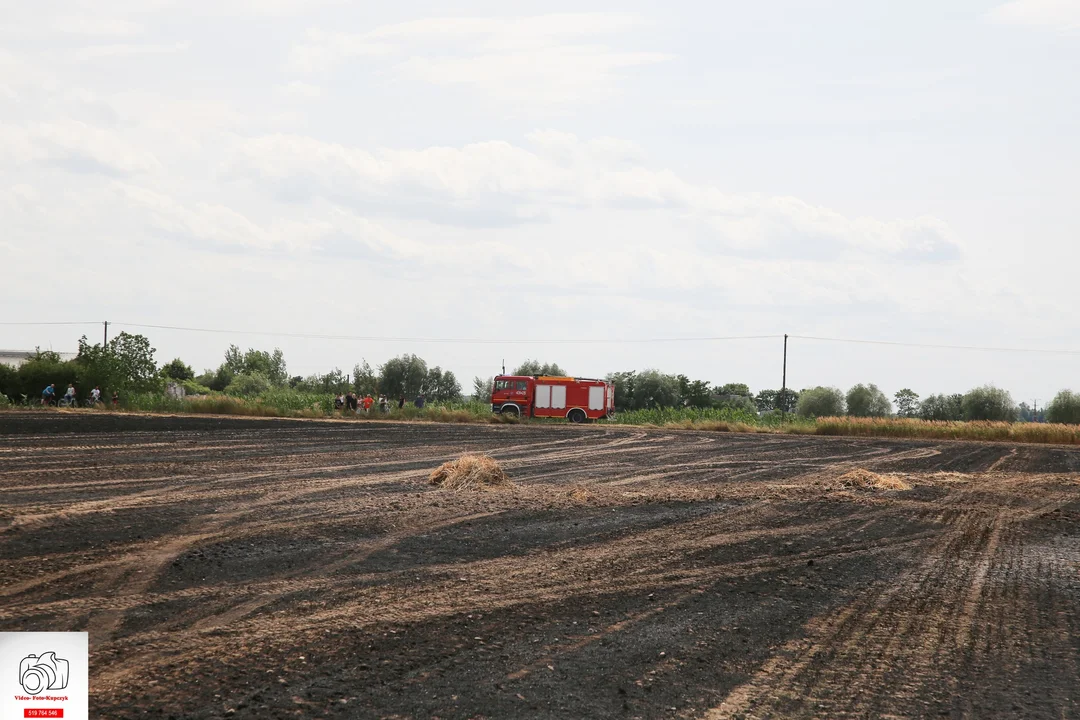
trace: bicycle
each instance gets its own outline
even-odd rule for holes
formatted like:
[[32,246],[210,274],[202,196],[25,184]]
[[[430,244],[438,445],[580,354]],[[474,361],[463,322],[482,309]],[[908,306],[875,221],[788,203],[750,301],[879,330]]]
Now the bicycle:
[[69,398],[65,396],[60,399],[57,403],[57,406],[63,408],[78,408],[78,400],[74,397]]

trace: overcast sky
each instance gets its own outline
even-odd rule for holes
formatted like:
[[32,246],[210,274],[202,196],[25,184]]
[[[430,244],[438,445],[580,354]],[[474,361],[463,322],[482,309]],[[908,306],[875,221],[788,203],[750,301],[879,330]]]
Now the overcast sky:
[[[386,3],[321,0],[0,0],[0,320],[134,323],[358,336],[595,340],[792,334],[920,343],[1080,349],[1077,291],[1080,179],[1080,0],[729,1],[507,2],[408,0]],[[217,365],[228,343],[284,350],[293,375],[413,352],[457,373],[463,384],[529,357],[556,361],[578,376],[652,367],[719,382],[748,382],[753,390],[780,385],[782,341],[548,345],[391,343],[146,330],[163,361],[179,355],[198,370]],[[906,385],[925,395],[994,381],[1028,402],[1080,384],[1080,357],[908,349],[791,340],[788,385],[877,383],[890,394]],[[81,331],[100,337],[100,328],[0,326],[0,348],[74,350]]]

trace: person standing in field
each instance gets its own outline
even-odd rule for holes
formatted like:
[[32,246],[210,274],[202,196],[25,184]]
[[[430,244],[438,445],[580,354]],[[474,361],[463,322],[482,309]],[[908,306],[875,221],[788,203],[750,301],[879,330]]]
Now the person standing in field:
[[385,395],[380,395],[379,399],[379,403],[380,413],[384,414],[388,412],[388,401]]
[[425,396],[422,392],[416,399],[414,403],[417,408],[422,410],[426,404],[426,400]]
[[370,409],[374,403],[374,401],[369,392],[363,399],[363,407],[365,414],[369,413]]
[[112,397],[112,405],[114,408],[118,407],[119,401],[119,395],[118,391],[114,391]]
[[405,403],[405,395],[401,395],[398,404],[398,410],[402,410]]

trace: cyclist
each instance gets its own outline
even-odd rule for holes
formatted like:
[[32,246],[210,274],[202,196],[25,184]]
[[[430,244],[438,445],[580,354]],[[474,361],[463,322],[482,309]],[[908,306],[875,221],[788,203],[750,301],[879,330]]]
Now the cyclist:
[[95,388],[91,391],[90,396],[90,403],[92,406],[98,404],[100,401],[101,395],[101,391],[99,387],[95,385]]
[[42,397],[41,402],[42,405],[47,405],[55,400],[55,384],[51,384],[46,387],[42,393]]
[[65,393],[64,400],[69,406],[74,404],[76,391],[73,384],[69,383],[69,385]]

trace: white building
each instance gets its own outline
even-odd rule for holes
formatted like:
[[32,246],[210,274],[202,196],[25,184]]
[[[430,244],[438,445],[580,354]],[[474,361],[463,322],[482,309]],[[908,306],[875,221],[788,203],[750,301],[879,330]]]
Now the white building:
[[[0,350],[0,364],[4,364],[16,368],[20,366],[35,355],[37,351]],[[69,353],[62,352],[57,353],[62,361],[68,361],[76,358],[77,353]]]

